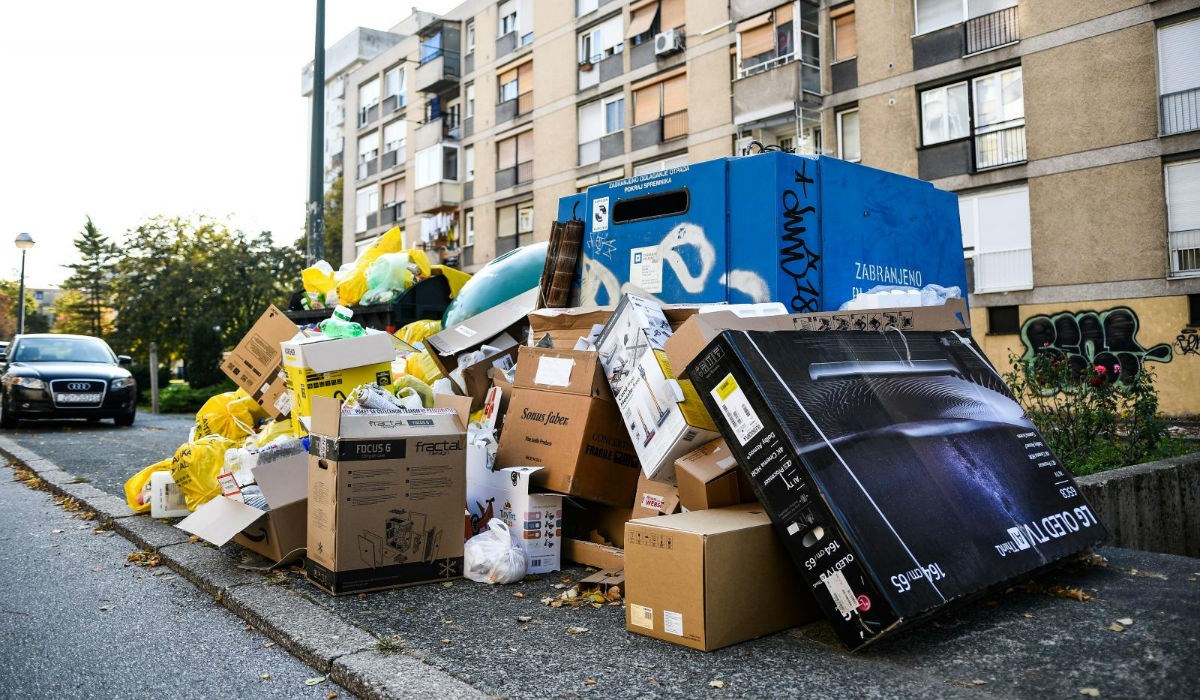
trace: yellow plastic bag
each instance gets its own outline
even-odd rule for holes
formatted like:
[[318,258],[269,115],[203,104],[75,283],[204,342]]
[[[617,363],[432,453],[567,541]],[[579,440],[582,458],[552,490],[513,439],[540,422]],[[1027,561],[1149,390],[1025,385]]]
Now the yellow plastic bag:
[[301,274],[303,287],[306,292],[323,295],[334,289],[336,285],[333,268],[326,261],[321,260],[311,267],[304,269]]
[[239,388],[236,392],[227,392],[211,397],[196,414],[196,438],[213,434],[217,434],[229,439],[241,439],[254,434],[257,421],[266,417],[265,413],[255,400]]
[[442,330],[442,325],[440,320],[434,319],[427,319],[412,322],[402,327],[394,333],[395,337],[411,345],[415,345],[419,342],[423,342],[427,338],[438,333]]
[[409,354],[405,361],[406,374],[419,380],[430,386],[437,380],[444,376],[438,366],[427,351]]
[[454,299],[465,283],[471,278],[470,274],[459,270],[442,265],[433,265],[432,270],[433,274],[440,274],[446,278],[450,288],[450,298]]
[[403,252],[408,254],[411,263],[415,264],[419,269],[419,278],[424,279],[430,276],[432,268],[429,262],[428,257],[424,251],[419,249],[408,249]]
[[379,238],[355,261],[354,266],[350,274],[336,286],[338,303],[347,306],[353,306],[359,302],[368,289],[366,281],[366,270],[381,254],[400,252],[402,243],[402,235],[398,227],[394,227]]
[[233,441],[219,435],[213,434],[183,444],[176,451],[170,462],[171,474],[185,500],[187,508],[193,511],[199,506],[218,496],[222,493],[217,477],[224,469],[225,451],[236,446]]
[[402,389],[411,388],[421,397],[423,408],[434,408],[434,396],[432,388],[425,382],[409,374],[405,374],[394,378],[392,384],[385,388],[391,391],[392,394],[399,396]]
[[151,511],[150,488],[150,481],[153,473],[161,471],[171,471],[172,459],[166,459],[144,468],[125,482],[124,489],[126,500],[129,507],[134,513],[144,513]]
[[259,448],[263,447],[281,436],[291,436],[293,429],[291,419],[281,419],[279,420],[269,421],[261,426],[258,432],[248,438],[247,444]]

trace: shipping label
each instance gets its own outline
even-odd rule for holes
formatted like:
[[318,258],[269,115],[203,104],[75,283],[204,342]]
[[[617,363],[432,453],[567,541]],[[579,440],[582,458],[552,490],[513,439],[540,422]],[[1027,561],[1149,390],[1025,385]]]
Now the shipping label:
[[763,429],[764,425],[752,408],[744,392],[738,385],[732,374],[728,374],[710,393],[719,406],[723,416],[738,438],[740,445],[744,446]]

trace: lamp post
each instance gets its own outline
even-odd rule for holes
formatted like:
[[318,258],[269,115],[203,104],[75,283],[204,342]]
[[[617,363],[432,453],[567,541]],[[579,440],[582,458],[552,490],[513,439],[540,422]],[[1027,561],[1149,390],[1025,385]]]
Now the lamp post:
[[31,234],[23,232],[17,235],[15,239],[15,244],[17,248],[21,250],[21,268],[19,286],[18,304],[19,308],[18,315],[18,334],[24,334],[25,310],[24,283],[25,269],[25,254],[27,250],[32,248],[35,244]]

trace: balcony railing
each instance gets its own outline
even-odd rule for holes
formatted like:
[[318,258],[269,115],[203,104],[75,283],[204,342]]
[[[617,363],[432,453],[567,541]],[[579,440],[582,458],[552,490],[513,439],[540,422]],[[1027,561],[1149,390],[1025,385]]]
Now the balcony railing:
[[1200,229],[1169,232],[1170,269],[1172,277],[1200,276]]
[[359,108],[358,126],[361,128],[371,124],[379,118],[379,102]]
[[969,19],[964,23],[965,45],[965,53],[969,55],[1017,42],[1019,37],[1017,5],[998,11]]
[[688,113],[685,109],[671,114],[664,115],[662,118],[662,140],[665,141],[687,135],[688,131]]
[[579,165],[586,165],[600,161],[601,145],[601,139],[596,139],[579,145]]
[[1026,247],[1001,251],[977,252],[974,257],[974,265],[975,293],[981,293],[1030,289],[1033,285],[1031,248]]
[[373,156],[369,158],[358,162],[357,173],[358,179],[364,179],[373,175],[378,171],[378,161],[376,157]]
[[516,184],[521,184],[530,182],[533,178],[533,161],[526,161],[518,164],[517,163]]
[[1163,135],[1167,135],[1192,131],[1200,129],[1200,87],[1160,96]]
[[738,74],[739,79],[747,77],[774,69],[775,68],[789,63],[796,59],[796,53],[788,53],[751,65],[744,66],[739,63]]
[[533,92],[531,91],[519,95],[517,99],[517,116],[529,113],[533,108]]
[[1025,133],[1025,125],[1020,125],[984,133],[977,133],[974,138],[975,158],[975,166],[977,170],[981,170],[1009,165],[1026,161],[1027,155]]

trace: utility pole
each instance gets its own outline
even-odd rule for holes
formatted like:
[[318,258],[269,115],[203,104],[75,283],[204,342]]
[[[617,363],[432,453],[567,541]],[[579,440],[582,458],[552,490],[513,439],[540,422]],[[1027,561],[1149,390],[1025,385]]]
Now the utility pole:
[[310,167],[309,195],[307,209],[307,264],[311,265],[324,257],[323,184],[324,110],[325,65],[324,40],[325,0],[316,0],[315,47],[314,51],[312,97],[311,103]]

